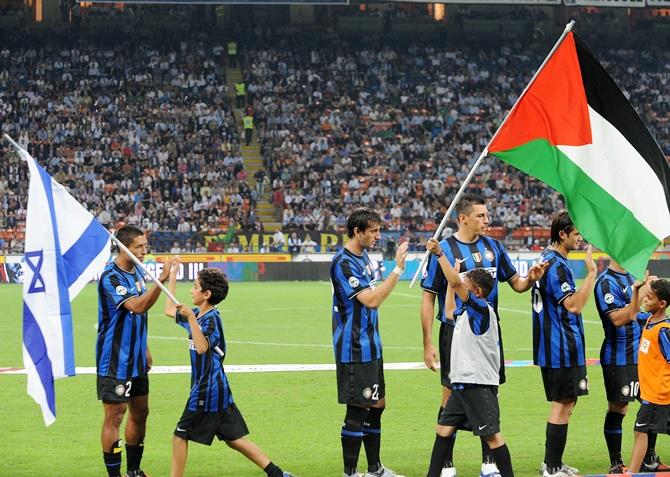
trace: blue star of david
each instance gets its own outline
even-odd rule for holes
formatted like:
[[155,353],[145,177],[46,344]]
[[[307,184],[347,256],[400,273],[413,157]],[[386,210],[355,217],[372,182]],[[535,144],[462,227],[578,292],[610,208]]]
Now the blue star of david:
[[44,280],[40,274],[43,261],[43,251],[25,252],[25,261],[33,273],[32,280],[29,287],[28,294],[44,292],[45,290]]

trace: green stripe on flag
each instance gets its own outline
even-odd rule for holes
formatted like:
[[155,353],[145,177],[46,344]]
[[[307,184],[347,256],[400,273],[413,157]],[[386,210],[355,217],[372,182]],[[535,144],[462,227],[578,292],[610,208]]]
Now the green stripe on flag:
[[[650,256],[658,246],[659,240],[640,223],[630,211],[596,183],[566,155],[544,139],[537,139],[510,150],[491,154],[549,185],[564,196],[568,210],[576,226],[585,239],[610,255],[635,277],[643,277]],[[631,187],[644,187],[644,184],[631,184]],[[646,203],[639,206],[646,207]]]

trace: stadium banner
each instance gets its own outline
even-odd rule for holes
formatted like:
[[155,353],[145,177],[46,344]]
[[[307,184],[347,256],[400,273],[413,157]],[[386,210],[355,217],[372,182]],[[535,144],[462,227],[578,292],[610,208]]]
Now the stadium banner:
[[[313,243],[314,251],[318,252],[332,250],[339,246],[343,245],[347,242],[348,238],[346,233],[338,233],[330,231],[301,231],[297,233],[297,238],[304,242],[308,236]],[[237,233],[231,237],[238,242],[242,250],[249,250],[258,251],[263,244],[269,249],[273,242],[273,232],[250,232],[246,233]],[[231,240],[227,233],[215,234],[203,235],[205,247],[209,248],[212,243],[228,244]],[[287,243],[291,233],[283,233],[285,243]]]
[[665,7],[670,6],[670,0],[646,0],[647,5],[653,7]]
[[583,6],[606,7],[630,7],[641,8],[645,7],[645,0],[564,0],[564,4],[567,6]]

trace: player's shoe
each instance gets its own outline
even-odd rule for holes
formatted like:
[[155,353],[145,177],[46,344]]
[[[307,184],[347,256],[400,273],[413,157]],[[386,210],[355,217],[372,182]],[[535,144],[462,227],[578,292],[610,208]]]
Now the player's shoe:
[[440,473],[440,477],[455,477],[457,476],[455,467],[444,467]]
[[661,462],[657,454],[653,453],[648,460],[642,463],[640,471],[643,472],[666,472],[670,471],[670,466],[667,465]]
[[542,477],[572,477],[577,475],[568,471],[564,468],[561,468],[556,471],[552,473],[550,473],[548,469],[544,468],[546,469],[543,471]]
[[482,463],[480,473],[480,477],[502,477],[495,463]]
[[626,466],[623,462],[619,462],[611,465],[609,469],[608,474],[623,474],[627,473],[628,470]]
[[377,471],[373,472],[366,472],[364,476],[365,477],[405,477],[399,474],[398,474],[392,470],[387,468],[382,465]]
[[128,471],[125,475],[125,477],[149,477],[149,475],[144,472],[144,471],[140,469],[138,470]]
[[[574,476],[578,475],[579,470],[576,468],[569,466],[564,463],[563,463],[561,468],[560,470],[565,473],[569,476]],[[540,467],[539,472],[540,470],[540,475],[544,475],[544,474],[547,470],[547,465],[543,462]]]
[[363,477],[363,475],[362,474],[358,472],[355,472],[352,474],[343,473],[343,477]]
[[289,472],[285,471],[284,471],[282,475],[282,477],[296,477],[295,475]]

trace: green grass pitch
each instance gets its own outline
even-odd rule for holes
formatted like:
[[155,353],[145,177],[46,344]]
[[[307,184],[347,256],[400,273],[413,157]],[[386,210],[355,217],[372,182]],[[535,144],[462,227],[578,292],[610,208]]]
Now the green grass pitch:
[[[334,372],[230,373],[232,390],[251,430],[250,439],[258,443],[276,463],[302,477],[341,476],[341,453],[339,434],[345,407],[337,404]],[[44,427],[39,408],[25,392],[25,375],[0,375],[0,476],[104,476],[99,440],[103,409],[96,399],[95,376],[83,375],[57,381],[57,422],[48,428]],[[228,347],[227,364],[332,363],[330,302],[331,286],[325,282],[275,282],[267,283],[232,283],[229,298],[220,305]],[[434,424],[441,394],[438,375],[427,370],[386,371],[388,404],[383,418],[382,459],[387,466],[410,477],[425,476],[434,437]],[[548,410],[538,368],[509,368],[508,383],[500,388],[502,432],[509,444],[517,476],[534,476],[543,457],[545,423]],[[150,413],[143,466],[153,477],[169,475],[172,432],[185,404],[190,381],[187,374],[163,374],[151,376]],[[586,474],[606,472],[608,461],[602,430],[606,404],[600,367],[589,367],[590,395],[579,400],[571,421],[565,460]],[[402,282],[380,309],[380,325],[387,362],[423,361],[419,317],[420,290]],[[532,344],[529,294],[517,295],[504,283],[501,287],[500,310],[507,360],[531,359]],[[262,471],[217,440],[211,447],[190,444],[187,476],[262,476]],[[150,314],[149,343],[156,365],[188,365],[188,350],[183,330],[162,315],[163,297]],[[21,367],[21,287],[13,285],[0,286],[2,344],[0,348],[0,367]],[[97,316],[96,286],[88,285],[73,304],[77,366],[93,366]],[[480,457],[480,440],[462,431],[456,443],[455,458],[460,476],[478,476]],[[596,359],[603,333],[592,302],[584,313],[588,357]],[[633,421],[638,405],[633,404],[624,422],[624,458],[630,455]],[[670,447],[667,436],[660,436],[656,447],[660,455],[670,461]],[[176,295],[187,302],[189,284],[180,284]],[[360,468],[365,468],[365,457],[361,449]]]

